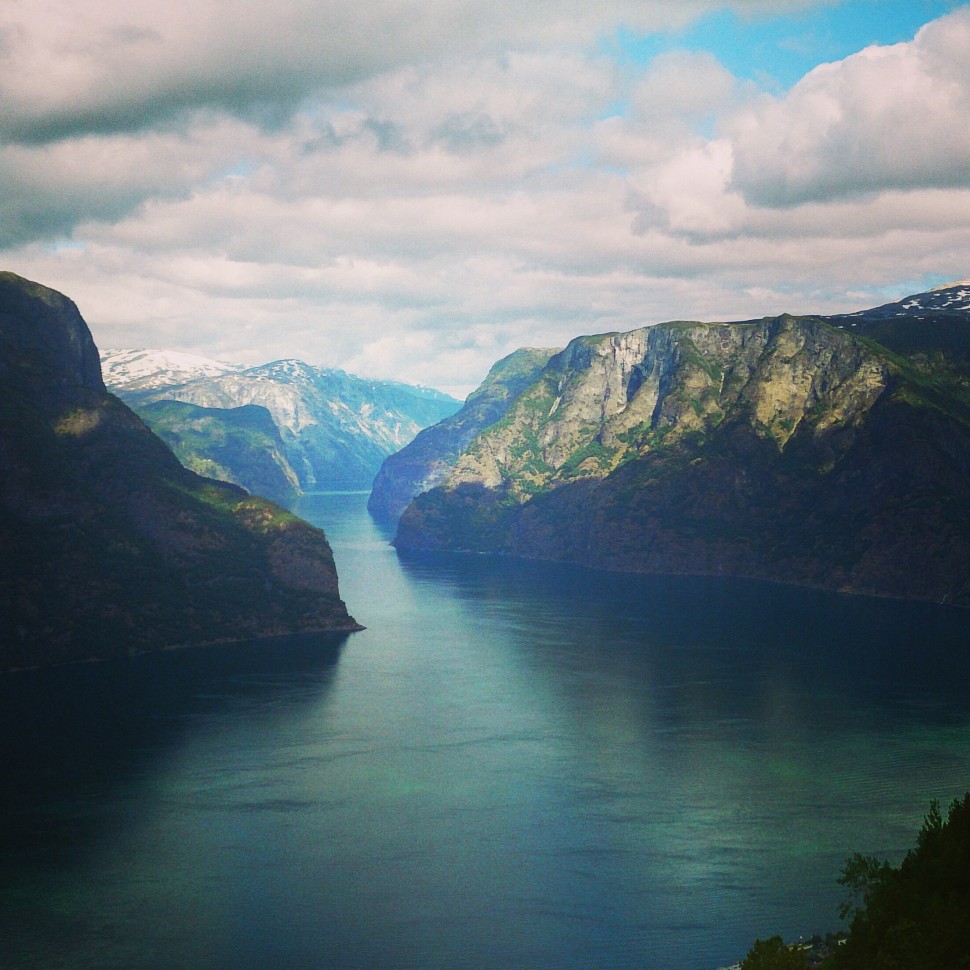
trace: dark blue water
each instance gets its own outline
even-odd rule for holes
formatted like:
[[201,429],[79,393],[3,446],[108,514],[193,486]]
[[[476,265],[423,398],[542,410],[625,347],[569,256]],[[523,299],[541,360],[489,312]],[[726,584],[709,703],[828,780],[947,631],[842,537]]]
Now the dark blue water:
[[726,581],[625,577],[473,557],[401,560],[366,515],[364,495],[308,496],[301,511],[327,529],[335,549],[344,597],[367,631],[345,638],[315,637],[183,653],[2,678],[4,797],[0,815],[0,967],[369,970],[578,970],[588,968],[708,970],[742,957],[755,937],[779,933],[791,938],[838,928],[839,866],[855,850],[896,859],[910,846],[931,797],[947,802],[970,786],[970,616],[933,607]]

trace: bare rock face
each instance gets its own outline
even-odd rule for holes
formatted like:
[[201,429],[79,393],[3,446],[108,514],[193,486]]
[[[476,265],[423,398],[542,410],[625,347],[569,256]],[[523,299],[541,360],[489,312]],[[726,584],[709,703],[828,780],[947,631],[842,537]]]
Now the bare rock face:
[[350,631],[359,628],[342,603],[332,554],[324,533],[269,502],[188,471],[131,410],[104,390],[97,351],[77,308],[65,296],[10,274],[0,274],[0,603],[0,670],[115,656],[165,648],[312,631]]
[[446,481],[417,498],[402,515],[396,542],[400,548],[484,551],[581,563],[618,570],[751,576],[860,592],[970,603],[970,403],[965,381],[944,369],[938,380],[874,343],[816,318],[780,317],[738,324],[668,323],[621,334],[578,338],[548,363],[499,418],[467,444]]
[[604,477],[627,461],[655,450],[661,439],[667,448],[688,434],[710,432],[729,417],[743,418],[755,433],[783,447],[804,421],[817,429],[856,422],[885,390],[889,375],[889,362],[866,353],[862,345],[817,321],[784,317],[753,324],[667,324],[622,334],[578,338],[556,357],[515,403],[502,423],[483,431],[459,458],[449,484],[471,483],[504,488],[520,498],[579,479]]

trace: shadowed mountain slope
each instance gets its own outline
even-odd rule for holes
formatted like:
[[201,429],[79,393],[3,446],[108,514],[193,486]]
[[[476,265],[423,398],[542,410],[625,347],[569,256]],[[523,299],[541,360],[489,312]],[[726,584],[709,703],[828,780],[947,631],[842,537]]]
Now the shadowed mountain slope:
[[301,493],[298,477],[286,458],[284,445],[279,431],[267,409],[257,405],[245,405],[235,408],[205,408],[179,401],[164,400],[142,406],[138,413],[154,432],[169,445],[184,466],[201,475],[239,485],[254,494],[262,496],[285,506],[291,505]]
[[106,657],[164,648],[309,631],[360,629],[340,599],[332,553],[323,533],[273,504],[188,471],[131,410],[104,390],[96,347],[75,305],[61,294],[6,272],[0,275],[0,592],[0,670]]

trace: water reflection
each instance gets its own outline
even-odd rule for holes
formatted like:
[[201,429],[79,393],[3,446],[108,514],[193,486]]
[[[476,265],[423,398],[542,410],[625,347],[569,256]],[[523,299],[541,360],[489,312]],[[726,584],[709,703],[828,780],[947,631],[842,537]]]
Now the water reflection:
[[24,789],[6,812],[26,838],[6,838],[1,863],[0,963],[11,966],[126,968],[201,967],[400,970],[404,968],[707,970],[741,956],[756,935],[833,929],[840,861],[853,850],[892,855],[908,847],[929,798],[959,795],[970,776],[970,659],[963,647],[966,616],[948,611],[753,584],[613,575],[473,557],[399,558],[367,516],[361,496],[307,496],[301,510],[326,528],[335,549],[343,597],[367,628],[343,644],[267,654],[260,646],[250,667],[233,647],[224,666],[209,652],[143,659],[131,667],[57,671],[39,694],[7,695],[6,735],[20,724],[32,726],[11,748]]
[[[749,927],[737,943],[741,953],[756,932],[809,932],[834,926],[835,875],[851,850],[899,858],[931,796],[949,800],[970,782],[970,657],[966,649],[967,615],[933,606],[845,596],[768,584],[689,578],[621,576],[544,564],[436,554],[401,556],[402,569],[416,584],[443,584],[475,614],[486,613],[506,632],[509,663],[532,691],[531,705],[555,713],[559,776],[574,786],[562,801],[596,829],[591,846],[617,853],[612,864],[596,863],[601,890],[617,900],[637,900],[638,918],[652,931],[639,945],[658,960],[672,958],[659,942],[663,927],[707,941]],[[800,921],[793,920],[792,901],[797,899]]]
[[301,637],[284,637],[191,650],[169,652],[95,664],[77,664],[49,670],[27,671],[0,677],[0,754],[18,784],[11,786],[11,798],[28,800],[48,783],[62,786],[72,777],[90,784],[92,777],[107,779],[144,770],[147,761],[161,756],[208,714],[229,706],[257,708],[272,704],[282,692],[289,703],[303,694],[308,703],[322,693],[331,680],[347,635],[309,635]]
[[[465,555],[398,553],[402,569],[415,582],[449,587],[460,599],[489,612],[518,633],[536,667],[545,664],[559,674],[574,656],[584,668],[590,652],[603,657],[604,667],[640,678],[644,666],[661,659],[666,686],[708,695],[708,700],[725,703],[724,687],[767,695],[766,703],[784,705],[783,697],[805,697],[851,709],[853,698],[920,708],[933,720],[966,713],[970,699],[970,652],[966,648],[969,618],[965,611],[949,610],[934,605],[845,595],[759,582],[709,578],[624,575],[551,564]],[[560,637],[563,625],[570,628],[568,644]],[[740,698],[727,698],[732,709]]]
[[[0,756],[5,784],[0,823],[0,937],[5,941],[0,961],[5,966],[126,966],[145,966],[145,939],[126,940],[124,930],[139,907],[154,913],[137,931],[146,938],[155,920],[170,927],[199,922],[193,907],[212,908],[212,899],[201,900],[191,891],[204,865],[213,879],[211,846],[178,835],[164,806],[178,805],[177,813],[244,809],[235,771],[259,742],[312,710],[329,689],[346,636],[319,635],[283,638],[10,675],[0,679]],[[231,724],[237,750],[195,777],[188,768],[192,750],[207,746]],[[262,793],[248,807],[271,811],[286,808],[286,792]],[[188,861],[192,869],[172,865],[176,856]],[[158,967],[174,965],[159,950]]]

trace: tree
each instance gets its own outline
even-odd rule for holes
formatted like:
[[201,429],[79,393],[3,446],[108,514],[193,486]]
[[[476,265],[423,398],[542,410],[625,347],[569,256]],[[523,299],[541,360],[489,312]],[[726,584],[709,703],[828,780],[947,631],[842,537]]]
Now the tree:
[[[838,882],[850,891],[850,896],[840,907],[840,917],[852,919],[848,934],[823,962],[824,970],[970,970],[970,791],[961,799],[953,801],[945,818],[937,801],[932,801],[916,838],[916,844],[898,867],[857,852],[846,861]],[[744,970],[803,970],[808,965],[804,953],[787,948],[779,936],[757,941],[740,966]]]
[[832,960],[833,970],[970,970],[970,792],[963,799],[952,802],[945,820],[936,801],[932,802],[916,839],[916,845],[897,868],[857,854],[848,860],[839,881],[861,897],[861,905],[843,904],[842,913],[853,915],[846,946],[839,947]]
[[843,867],[838,883],[850,889],[852,895],[839,906],[839,919],[853,918],[865,912],[875,891],[889,879],[893,870],[888,862],[878,860],[872,857],[866,857],[857,852],[847,860]]
[[774,936],[765,940],[757,939],[740,966],[742,970],[805,970],[807,963],[803,953],[786,945],[780,936]]

